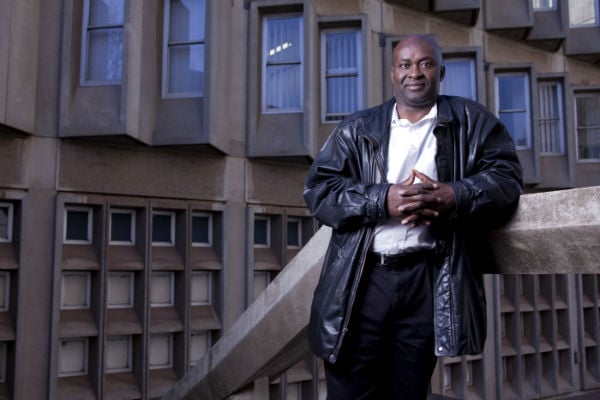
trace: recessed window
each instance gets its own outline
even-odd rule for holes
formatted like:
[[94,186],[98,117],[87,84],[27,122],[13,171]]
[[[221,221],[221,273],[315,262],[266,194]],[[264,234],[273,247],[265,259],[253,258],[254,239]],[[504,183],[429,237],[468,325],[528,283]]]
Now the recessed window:
[[212,283],[211,285],[212,274],[208,271],[193,271],[191,275],[191,305],[207,305],[211,304],[212,292]]
[[270,225],[270,217],[264,216],[256,215],[254,219],[254,247],[270,247],[270,234],[271,230]]
[[115,245],[131,245],[135,243],[135,211],[122,209],[112,209],[110,212],[110,244]]
[[600,94],[596,93],[582,93],[576,95],[576,123],[577,133],[576,137],[577,145],[577,159],[581,161],[583,160],[590,161],[600,161],[600,113],[597,111],[600,110]]
[[497,115],[504,124],[511,135],[518,149],[531,149],[531,120],[529,84],[529,77],[527,73],[516,72],[498,74],[496,78],[497,110]]
[[556,4],[556,0],[532,0],[533,10],[536,11],[547,11],[556,10],[557,5]]
[[106,345],[106,351],[105,364],[107,373],[112,373],[127,372],[132,370],[132,336],[116,336],[114,337],[108,337]]
[[303,62],[302,58],[303,48],[303,25],[301,15],[279,15],[275,16],[265,16],[263,20],[263,35],[262,80],[263,88],[262,93],[262,112],[301,112],[303,108]]
[[205,31],[206,11],[205,0],[170,0],[165,2],[165,17],[163,69],[164,73],[163,84],[163,97],[193,97],[202,96],[204,92],[205,66]]
[[192,333],[190,337],[189,356],[191,365],[195,365],[207,352],[210,347],[210,336],[209,332],[202,332],[198,333]]
[[65,212],[64,235],[64,243],[73,244],[90,244],[92,241],[92,209],[87,207],[67,207]]
[[569,21],[571,27],[582,27],[598,25],[599,18],[598,13],[598,5],[597,0],[568,0],[569,8]]
[[134,301],[134,272],[120,272],[111,272],[108,274],[107,295],[107,306],[110,308],[126,308],[133,307]]
[[91,276],[90,272],[82,271],[66,271],[62,273],[61,296],[61,309],[86,309],[90,308],[90,296]]
[[64,377],[69,376],[86,375],[88,370],[88,362],[89,342],[87,338],[83,339],[66,339],[61,341],[59,356],[59,376]]
[[0,242],[12,242],[13,218],[13,205],[10,203],[4,203],[0,202]]
[[268,271],[262,271],[258,270],[254,271],[253,280],[253,298],[256,299],[261,292],[266,289],[266,288],[271,281],[271,273]]
[[207,247],[212,245],[213,218],[211,214],[207,213],[195,212],[192,217],[192,246]]
[[0,312],[8,311],[9,307],[10,291],[10,273],[7,271],[0,271]]
[[361,31],[357,27],[348,29],[340,29],[324,30],[321,34],[321,55],[324,64],[322,78],[322,91],[323,121],[340,121],[345,116],[362,108],[362,68]]
[[84,0],[83,31],[81,73],[82,84],[93,84],[98,85],[117,84],[121,82],[122,73],[124,25],[124,0]]
[[151,307],[169,307],[174,306],[174,272],[162,272],[153,272],[151,279]]
[[553,154],[560,155],[564,154],[564,133],[562,91],[562,84],[559,82],[544,81],[538,83],[539,118],[538,121],[540,134],[541,154]]
[[473,100],[477,100],[476,76],[475,59],[468,57],[454,57],[445,55],[443,63],[445,67],[445,76],[440,85],[440,94],[465,97]]
[[295,249],[302,247],[302,226],[300,218],[288,218],[287,223],[287,247]]
[[175,243],[175,213],[168,211],[154,211],[152,221],[152,244],[162,246],[173,246]]
[[150,337],[149,350],[149,368],[154,369],[171,368],[173,364],[173,336],[170,334],[155,334]]

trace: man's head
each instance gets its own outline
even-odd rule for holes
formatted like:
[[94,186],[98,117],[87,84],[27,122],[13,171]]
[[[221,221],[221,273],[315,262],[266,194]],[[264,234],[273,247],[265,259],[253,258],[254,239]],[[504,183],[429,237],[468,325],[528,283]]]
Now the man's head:
[[393,53],[393,64],[391,70],[391,77],[396,101],[399,107],[428,110],[435,102],[439,93],[439,86],[445,75],[445,69],[442,65],[442,56],[440,48],[432,38],[422,35],[410,35],[399,42],[395,47]]

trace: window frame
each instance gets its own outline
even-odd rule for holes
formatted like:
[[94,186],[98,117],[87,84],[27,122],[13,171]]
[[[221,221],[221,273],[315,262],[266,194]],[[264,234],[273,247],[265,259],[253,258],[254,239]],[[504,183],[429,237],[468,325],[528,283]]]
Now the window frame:
[[[175,273],[172,271],[152,271],[151,275],[150,296],[149,302],[151,308],[159,308],[174,307],[175,303]],[[152,280],[157,275],[162,275],[169,276],[169,302],[165,303],[155,303],[152,294]]]
[[[121,373],[125,372],[129,372],[133,371],[133,339],[131,335],[116,335],[114,336],[108,336],[106,340],[106,344],[105,363],[106,365],[105,374]],[[110,369],[108,366],[108,354],[107,356],[109,346],[108,342],[117,340],[118,339],[125,339],[127,343],[127,362],[128,366],[123,368],[116,368]]]
[[12,238],[14,221],[14,206],[12,203],[8,202],[0,202],[0,207],[6,207],[8,211],[7,214],[7,234],[6,238],[4,237],[0,237],[0,243],[10,243],[12,242]]
[[[253,248],[271,248],[271,227],[272,219],[269,215],[261,214],[254,214],[253,235]],[[257,220],[262,220],[266,221],[266,238],[267,242],[266,244],[260,243],[257,244],[256,241],[255,229]]]
[[[207,354],[211,347],[212,343],[210,331],[206,330],[207,331],[190,332],[189,344],[188,353],[190,367],[194,366]],[[193,359],[192,346],[192,341],[193,343],[192,337],[201,335],[206,335],[206,350],[204,354],[199,358],[195,360]]]
[[[111,24],[95,26],[90,29],[90,14],[91,0],[83,0],[82,33],[81,45],[80,80],[80,86],[112,86],[121,85],[123,80],[123,70],[125,35],[125,18],[127,1],[123,0],[123,19],[122,24]],[[123,38],[121,44],[121,69],[120,78],[117,80],[96,80],[88,79],[87,76],[89,49],[89,34],[90,30],[100,30],[115,29],[120,28],[123,33]]]
[[[212,275],[211,271],[205,270],[192,270],[190,276],[190,306],[203,306],[212,305],[213,289],[212,279]],[[195,275],[206,275],[207,283],[207,301],[196,301],[192,300],[193,284]]]
[[[89,338],[85,337],[83,338],[65,338],[60,341],[59,356],[58,376],[61,377],[84,376],[88,374],[89,368],[89,355],[90,351],[89,346]],[[83,371],[77,372],[65,373],[61,371],[61,363],[63,355],[63,345],[68,342],[82,342],[84,346],[83,347]]]
[[[268,14],[262,15],[262,32],[261,55],[261,114],[268,114],[304,113],[304,71],[305,66],[304,53],[304,17],[302,12],[290,12],[288,13]],[[269,64],[267,61],[267,33],[269,20],[278,19],[289,18],[296,17],[299,19],[299,40],[300,42],[299,61],[293,63],[289,62],[280,64]],[[271,109],[267,108],[267,71],[269,65],[299,65],[300,70],[299,79],[299,106],[288,108],[277,108]]]
[[[302,218],[298,217],[287,217],[286,222],[286,249],[300,249],[303,245],[302,240],[303,226],[303,222]],[[298,244],[289,245],[289,232],[290,228],[289,223],[292,222],[296,222],[297,226]]]
[[[532,96],[530,87],[531,83],[531,77],[529,72],[525,71],[501,71],[496,73],[494,78],[495,104],[495,114],[500,119],[501,113],[515,113],[519,112],[517,109],[513,110],[510,109],[506,111],[500,110],[500,89],[499,91],[500,84],[499,82],[501,77],[520,76],[524,76],[523,86],[524,85],[526,99],[525,104],[525,121],[527,121],[526,128],[525,145],[517,145],[517,141],[513,139],[515,142],[515,146],[517,150],[532,150],[533,146],[532,107]],[[509,133],[513,134],[509,129]]]
[[[566,152],[565,115],[564,96],[564,86],[562,81],[553,79],[550,80],[546,79],[539,79],[537,83],[538,95],[538,109],[537,122],[540,135],[540,155],[545,156],[564,156]],[[556,94],[558,115],[556,116],[557,120],[558,130],[559,152],[554,152],[544,151],[546,146],[543,136],[542,122],[551,119],[546,116],[545,119],[542,115],[542,109],[541,105],[542,97],[540,93],[540,89],[549,86],[556,86],[557,88]]]
[[[91,271],[80,271],[66,270],[62,271],[61,278],[61,287],[60,310],[86,310],[91,308]],[[77,275],[85,277],[85,301],[84,305],[70,306],[69,305],[65,306],[63,303],[63,296],[65,288],[64,281],[65,276],[69,276],[67,275],[75,276]]]
[[193,234],[190,234],[190,239],[192,247],[212,247],[214,242],[213,236],[214,224],[214,217],[212,213],[203,211],[193,211],[191,216],[192,220],[191,219],[192,228],[193,230],[193,221],[194,217],[208,217],[208,242],[194,242],[193,238]]
[[[346,116],[363,108],[363,100],[364,96],[363,89],[364,72],[362,48],[362,28],[360,26],[356,27],[323,28],[320,33],[321,59],[321,123],[328,123],[337,124]],[[342,33],[344,32],[353,32],[356,39],[355,45],[357,58],[356,61],[356,74],[348,72],[337,74],[329,75],[327,69],[327,34],[332,33]],[[327,82],[329,78],[341,76],[356,76],[357,80],[357,85],[356,89],[357,97],[357,109],[346,114],[339,114],[340,118],[334,119],[328,119],[329,116],[335,116],[338,114],[328,113],[327,107],[329,95]]]
[[[63,221],[63,243],[68,244],[87,245],[92,244],[93,240],[93,207],[73,206],[65,206],[65,211]],[[87,235],[88,239],[84,240],[74,239],[67,239],[67,235],[68,215],[69,211],[87,212]]]
[[[171,42],[170,38],[171,12],[171,0],[164,0],[164,7],[163,32],[162,59],[162,77],[161,92],[162,98],[167,99],[200,98],[205,96],[206,86],[206,51],[207,13],[208,9],[206,0],[200,0],[204,2],[204,10],[205,14],[204,23],[204,32],[201,40],[192,40],[181,42]],[[172,46],[190,46],[199,44],[204,46],[204,73],[205,75],[203,91],[174,92],[174,93],[169,92],[170,75],[169,70],[170,62],[169,51]]]
[[173,364],[174,354],[173,355],[174,348],[173,343],[174,345],[173,334],[171,333],[156,333],[151,335],[149,342],[149,348],[148,352],[150,353],[150,349],[152,344],[152,339],[158,337],[168,337],[168,360],[166,364],[151,364],[151,357],[148,353],[148,370],[154,370],[172,368]]
[[568,19],[569,28],[574,29],[583,28],[596,27],[600,25],[600,5],[598,0],[592,0],[594,5],[594,23],[582,24],[573,24],[571,20],[571,4],[569,0],[568,5],[569,16]]
[[[135,278],[135,272],[131,271],[125,271],[113,270],[108,272],[106,280],[107,281],[106,298],[106,309],[117,309],[132,308],[134,305]],[[129,296],[129,302],[126,304],[120,304],[114,305],[109,303],[110,298],[109,295],[108,285],[110,284],[110,280],[111,276],[129,276],[129,288],[128,292]]]
[[[152,220],[155,215],[170,215],[170,242],[160,242],[154,241],[153,237],[151,239],[152,246],[162,246],[171,247],[175,246],[176,235],[175,231],[176,227],[176,215],[175,211],[163,210],[152,210]],[[153,236],[154,230],[154,221],[152,221],[152,230],[151,235]]]
[[[128,209],[122,208],[111,208],[109,212],[109,245],[126,246],[130,246],[135,244],[136,226],[136,214],[135,210]],[[131,239],[130,241],[124,241],[112,240],[112,218],[113,214],[129,214],[131,217],[130,235]]]
[[598,97],[600,102],[600,91],[583,91],[579,92],[575,92],[573,104],[574,110],[574,119],[575,131],[574,129],[575,137],[575,149],[576,161],[579,163],[600,163],[600,157],[596,158],[581,158],[579,148],[579,129],[578,115],[577,111],[578,103],[579,98],[584,97]]

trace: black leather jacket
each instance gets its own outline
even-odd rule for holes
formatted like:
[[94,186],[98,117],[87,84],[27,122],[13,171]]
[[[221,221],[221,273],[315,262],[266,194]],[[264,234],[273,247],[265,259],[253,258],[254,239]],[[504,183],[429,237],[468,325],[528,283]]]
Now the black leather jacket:
[[[447,182],[454,188],[456,207],[451,214],[435,222],[437,260],[434,275],[434,305],[435,351],[438,356],[455,356],[482,352],[486,336],[486,305],[482,274],[495,269],[491,251],[486,240],[486,232],[507,220],[516,206],[522,190],[521,169],[511,137],[497,118],[478,103],[458,97],[438,96],[438,114],[434,131],[437,141],[436,163],[439,181]],[[375,225],[389,217],[386,208],[387,190],[391,184],[386,182],[387,153],[391,116],[395,102],[393,98],[382,105],[355,113],[341,122],[326,141],[311,167],[305,183],[304,196],[307,205],[319,221],[333,228],[332,235],[312,304],[309,328],[309,346],[317,356],[335,363],[347,329],[357,288],[361,278],[367,252],[371,244]]]

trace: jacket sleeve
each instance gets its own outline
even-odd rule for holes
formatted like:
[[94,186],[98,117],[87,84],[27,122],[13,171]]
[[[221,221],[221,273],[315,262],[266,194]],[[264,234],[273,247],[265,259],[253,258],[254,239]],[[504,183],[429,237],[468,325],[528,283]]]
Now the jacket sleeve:
[[463,178],[450,183],[455,193],[456,201],[456,216],[459,220],[479,224],[483,223],[491,227],[501,224],[507,220],[515,209],[519,198],[523,191],[522,172],[513,140],[503,124],[494,115],[484,114],[474,124],[478,128],[475,137],[470,138],[468,146],[468,158]]
[[[351,131],[351,125],[345,125],[334,130],[321,149],[314,161],[306,178],[303,195],[306,202],[313,215],[322,223],[338,230],[351,230],[366,224],[373,224],[387,217],[386,206],[387,191],[390,185],[383,183],[375,184],[373,177],[367,176],[376,168],[374,160],[370,160],[366,165],[360,157],[367,157],[360,151],[360,147],[370,145],[366,143],[358,143]],[[370,155],[375,152],[371,148]]]

